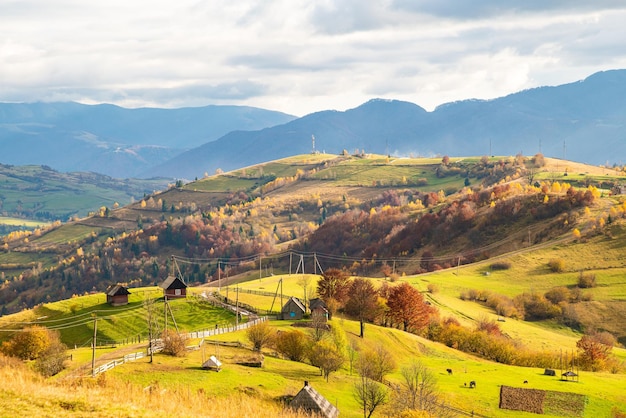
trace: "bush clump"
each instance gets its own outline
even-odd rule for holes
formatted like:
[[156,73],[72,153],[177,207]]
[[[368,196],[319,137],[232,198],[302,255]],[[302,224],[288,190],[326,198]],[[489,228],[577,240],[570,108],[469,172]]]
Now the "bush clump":
[[501,270],[507,270],[511,268],[511,264],[510,262],[502,261],[498,261],[500,262],[495,262],[490,265],[490,269],[494,271]]
[[580,288],[592,288],[596,286],[596,278],[595,274],[591,273],[583,273],[582,270],[579,274],[579,277],[577,282],[577,286]]
[[552,272],[559,273],[559,272],[563,272],[565,269],[565,261],[562,259],[553,259],[548,262],[548,266]]

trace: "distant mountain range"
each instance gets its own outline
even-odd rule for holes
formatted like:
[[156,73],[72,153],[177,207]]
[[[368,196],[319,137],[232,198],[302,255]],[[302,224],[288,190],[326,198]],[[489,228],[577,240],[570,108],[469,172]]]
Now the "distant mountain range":
[[43,164],[62,171],[92,171],[116,177],[132,177],[185,151],[214,140],[236,129],[253,130],[285,123],[294,119],[291,115],[257,108],[238,106],[210,106],[194,108],[166,109],[147,108],[129,109],[107,104],[89,105],[69,102],[65,103],[0,103],[0,163],[16,165]]
[[491,100],[469,100],[443,104],[430,113],[414,103],[375,99],[348,111],[322,111],[299,118],[259,109],[215,106],[195,109],[124,109],[110,105],[88,106],[71,103],[16,105],[0,104],[0,162],[15,164],[33,163],[46,164],[60,170],[89,170],[116,176],[164,177],[190,179],[221,169],[225,171],[274,159],[314,151],[311,137],[315,135],[315,151],[338,153],[345,149],[352,153],[357,149],[370,153],[422,156],[506,155],[542,153],[547,156],[595,164],[622,164],[626,162],[626,70],[613,70],[594,74],[582,81],[553,87],[539,87]]

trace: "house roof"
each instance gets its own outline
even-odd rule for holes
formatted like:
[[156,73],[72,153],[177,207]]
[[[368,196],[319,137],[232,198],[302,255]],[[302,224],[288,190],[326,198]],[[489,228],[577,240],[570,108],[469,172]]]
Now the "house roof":
[[106,295],[108,296],[129,295],[130,293],[127,289],[127,288],[119,284],[115,285],[113,285],[109,286],[105,292]]
[[223,364],[213,355],[203,363],[202,367],[205,368],[220,368]]
[[339,410],[314,389],[305,382],[304,386],[292,400],[289,406],[293,409],[301,409],[312,412],[315,412],[326,418],[336,418],[339,414]]
[[187,285],[181,280],[178,277],[174,276],[169,276],[158,286],[164,289],[178,289],[187,288]]
[[304,305],[298,298],[294,297],[290,297],[290,298],[285,304],[282,309],[284,311],[288,310],[287,309],[287,308],[291,302],[295,303],[298,308],[302,310],[302,312],[306,312],[306,309]]
[[327,309],[327,307],[324,301],[320,298],[314,298],[309,300],[309,309],[312,310],[317,308],[320,307]]

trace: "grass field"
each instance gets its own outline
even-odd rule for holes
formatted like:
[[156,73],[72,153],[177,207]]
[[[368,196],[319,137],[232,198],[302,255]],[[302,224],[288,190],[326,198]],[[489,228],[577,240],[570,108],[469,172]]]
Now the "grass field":
[[[399,369],[417,358],[433,371],[437,379],[439,390],[444,393],[446,401],[455,407],[493,417],[506,417],[511,416],[528,417],[535,416],[527,413],[498,410],[499,386],[503,385],[579,393],[588,397],[585,413],[587,417],[606,416],[613,405],[626,405],[626,395],[618,388],[626,382],[625,376],[596,373],[583,373],[578,383],[564,382],[554,377],[542,376],[543,370],[502,365],[481,360],[446,347],[397,330],[366,326],[366,339],[360,340],[357,336],[359,323],[337,318],[331,323],[344,329],[350,340],[354,340],[363,349],[381,344],[391,350],[398,366],[395,372],[388,376],[389,381],[401,381]],[[287,361],[267,355],[263,369],[248,368],[234,364],[236,358],[250,355],[250,351],[235,348],[217,347],[207,342],[203,350],[196,351],[181,359],[158,355],[153,365],[140,361],[119,367],[109,372],[116,378],[144,386],[156,383],[162,388],[186,387],[193,391],[202,388],[212,396],[220,397],[241,391],[255,394],[260,397],[273,398],[296,394],[305,379],[324,396],[339,407],[342,416],[358,418],[362,413],[352,394],[357,375],[350,374],[348,365],[341,371],[331,375],[328,384],[320,375],[317,369],[307,364]],[[204,356],[217,355],[225,365],[220,373],[205,371],[199,368]],[[245,332],[240,332],[227,335],[229,340],[246,342]],[[472,380],[477,381],[477,389],[468,389],[464,384]],[[271,324],[283,329],[290,324],[278,321]],[[446,368],[454,370],[452,375],[447,375]],[[530,381],[528,385],[521,385],[524,380]]]
[[[446,401],[452,406],[492,417],[533,416],[527,413],[503,411],[498,408],[499,385],[518,387],[526,380],[530,383],[522,387],[559,391],[570,391],[588,396],[584,417],[606,416],[614,404],[626,407],[626,394],[621,389],[626,383],[626,374],[582,373],[578,383],[565,383],[554,377],[542,376],[543,370],[502,365],[484,360],[398,330],[366,325],[364,341],[358,338],[358,323],[336,316],[331,323],[343,329],[349,339],[362,349],[379,345],[389,348],[398,366],[387,380],[400,382],[400,367],[418,359],[433,371]],[[250,349],[215,346],[208,338],[203,349],[191,352],[184,358],[175,358],[159,354],[151,365],[147,359],[125,364],[107,372],[108,378],[143,387],[155,385],[162,389],[178,391],[182,388],[195,392],[202,389],[210,397],[225,398],[235,393],[245,393],[267,400],[295,394],[306,380],[338,407],[344,417],[360,417],[362,413],[352,394],[357,375],[350,373],[348,363],[326,383],[315,367],[274,357],[271,351],[267,351],[264,368],[257,369],[236,365],[237,358],[250,357]],[[36,321],[59,328],[65,341],[72,339],[88,346],[93,330],[91,313],[98,311],[98,339],[129,340],[146,326],[142,299],[159,294],[157,287],[131,290],[130,305],[114,309],[104,304],[104,294],[90,295],[44,305],[36,309],[5,317],[0,324],[6,329],[12,321]],[[172,309],[179,327],[191,330],[210,328],[215,324],[232,321],[232,314],[218,309],[204,307],[191,297],[186,300],[172,301]],[[533,339],[537,342],[552,340],[553,344],[570,347],[576,336],[517,321],[502,323],[506,332],[517,332],[521,338]],[[470,319],[484,313],[479,305],[440,293],[435,297],[445,309],[462,313]],[[72,350],[72,366],[58,379],[91,362],[88,347]],[[219,374],[200,369],[203,358],[216,354],[225,365]],[[297,294],[302,291],[295,277],[283,276],[283,292]],[[278,278],[272,277],[250,282],[248,287],[267,290],[276,286]],[[245,330],[219,336],[220,340],[238,341],[248,346]],[[116,358],[116,348],[98,348],[96,354],[98,361]],[[290,321],[271,321],[274,327],[285,330],[290,329]],[[477,381],[477,389],[469,389],[464,385],[471,380]],[[202,293],[207,288],[194,288],[191,293]],[[251,295],[239,294],[241,302]],[[261,299],[255,300],[253,296],[249,302],[259,304]],[[117,350],[125,350],[126,345],[118,345]],[[446,368],[451,368],[455,373],[448,375]],[[261,297],[263,301],[267,303],[268,297]],[[162,312],[162,305],[155,310]]]

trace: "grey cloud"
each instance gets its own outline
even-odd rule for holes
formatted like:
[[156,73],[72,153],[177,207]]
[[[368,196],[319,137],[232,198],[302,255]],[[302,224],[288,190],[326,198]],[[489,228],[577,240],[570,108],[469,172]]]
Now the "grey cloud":
[[375,2],[355,0],[345,0],[315,5],[311,13],[311,22],[319,32],[331,34],[337,34],[374,29],[386,24],[380,13],[385,9],[380,6],[379,2]]

